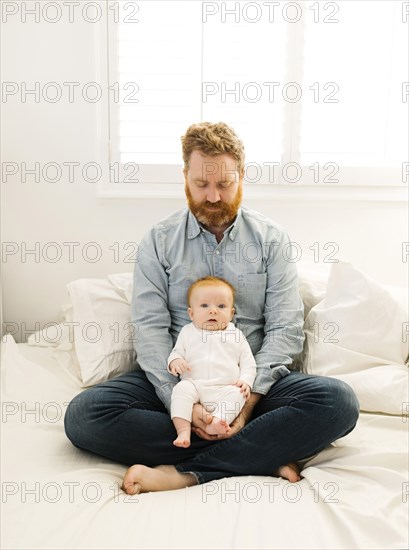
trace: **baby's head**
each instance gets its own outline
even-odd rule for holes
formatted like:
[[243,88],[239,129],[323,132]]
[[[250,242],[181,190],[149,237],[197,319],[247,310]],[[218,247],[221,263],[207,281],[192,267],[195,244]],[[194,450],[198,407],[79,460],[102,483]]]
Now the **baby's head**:
[[232,319],[234,314],[234,299],[235,291],[233,286],[224,279],[216,277],[208,276],[197,280],[188,288],[188,313],[191,320],[197,328],[208,330],[224,330]]

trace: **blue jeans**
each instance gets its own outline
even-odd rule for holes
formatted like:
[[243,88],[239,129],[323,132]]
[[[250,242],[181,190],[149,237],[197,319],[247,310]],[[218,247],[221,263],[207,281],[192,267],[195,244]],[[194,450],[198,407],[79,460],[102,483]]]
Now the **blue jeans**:
[[152,467],[159,465],[174,465],[180,473],[193,473],[199,483],[231,476],[260,475],[271,475],[279,466],[309,457],[321,451],[332,442],[352,431],[356,424],[359,414],[359,403],[352,389],[344,382],[330,378],[305,374],[295,371],[278,380],[257,404],[247,425],[237,434],[221,441],[206,441],[192,433],[190,448],[176,447],[173,443],[176,432],[169,415],[143,371],[138,370],[92,387],[79,394],[69,403],[64,420],[66,435],[75,446],[125,465],[141,464]]

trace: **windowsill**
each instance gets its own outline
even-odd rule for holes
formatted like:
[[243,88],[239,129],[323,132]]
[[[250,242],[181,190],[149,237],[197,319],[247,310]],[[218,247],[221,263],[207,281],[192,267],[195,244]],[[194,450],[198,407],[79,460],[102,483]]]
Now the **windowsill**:
[[[402,205],[409,201],[409,194],[407,186],[361,186],[317,185],[273,185],[251,184],[244,184],[243,199],[253,199],[281,201],[290,201],[294,203],[329,203],[340,202],[353,204],[358,203],[383,203]],[[168,184],[151,184],[117,185],[110,184],[107,188],[102,185],[98,188],[97,197],[105,199],[115,199],[166,198],[185,199],[184,186],[180,183]]]

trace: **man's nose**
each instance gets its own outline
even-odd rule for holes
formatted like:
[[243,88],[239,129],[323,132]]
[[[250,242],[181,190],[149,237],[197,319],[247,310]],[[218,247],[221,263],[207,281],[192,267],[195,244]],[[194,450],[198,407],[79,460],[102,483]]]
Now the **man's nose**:
[[211,188],[208,190],[207,197],[208,202],[215,203],[219,201],[220,201],[220,194],[217,188]]

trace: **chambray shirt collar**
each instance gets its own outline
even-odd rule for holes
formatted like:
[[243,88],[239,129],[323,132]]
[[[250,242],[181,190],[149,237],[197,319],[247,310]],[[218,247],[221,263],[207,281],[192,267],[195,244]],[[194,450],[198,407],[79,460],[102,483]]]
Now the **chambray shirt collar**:
[[[188,230],[187,235],[188,239],[192,239],[197,237],[204,228],[200,225],[197,219],[189,209],[188,211]],[[232,240],[234,240],[238,231],[239,227],[242,222],[242,210],[239,206],[238,212],[236,218],[232,224],[224,231],[224,235],[228,234],[229,238]]]
[[201,230],[201,227],[200,227],[197,219],[192,213],[189,208],[188,211],[188,222],[187,226],[188,228],[187,235],[188,239],[192,239],[196,237],[200,234]]

